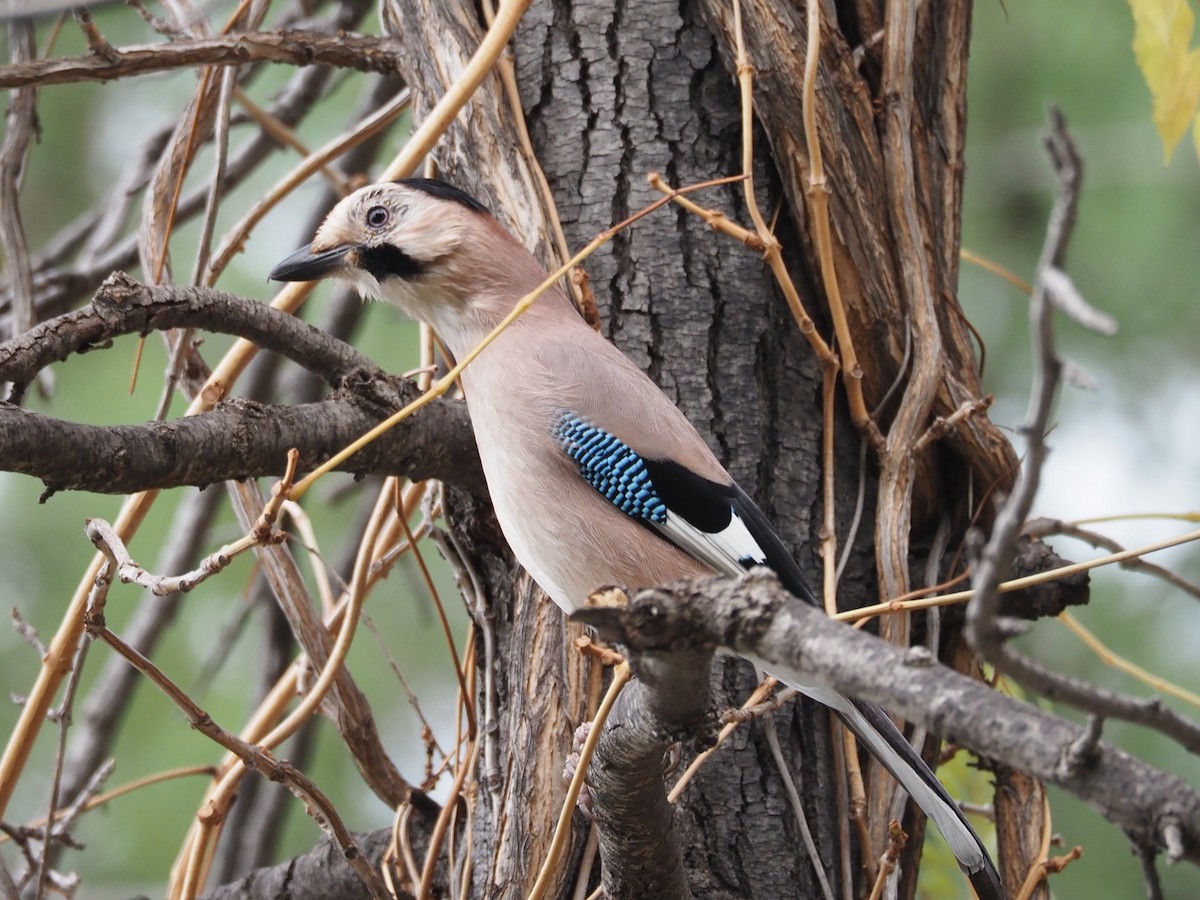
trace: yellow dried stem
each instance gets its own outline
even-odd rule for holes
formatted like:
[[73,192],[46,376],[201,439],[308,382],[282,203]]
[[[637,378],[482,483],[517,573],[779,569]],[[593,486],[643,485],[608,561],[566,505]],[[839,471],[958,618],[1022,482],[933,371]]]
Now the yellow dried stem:
[[[569,245],[558,213],[554,196],[531,141],[511,55],[506,53],[501,55],[497,63],[497,70],[518,136],[518,149],[536,181],[541,200],[547,212],[547,221],[551,229],[559,261],[568,259],[570,255]],[[581,311],[586,308],[585,293],[586,276],[581,270],[571,272],[567,281],[577,306]],[[493,25],[496,13],[493,1],[489,0],[483,4],[485,20],[489,26]]]
[[[261,738],[248,740],[266,750],[273,749],[293,734],[316,712],[329,690],[349,651],[358,623],[374,558],[373,550],[378,532],[391,512],[390,485],[385,482],[367,526],[355,565],[339,630],[324,667],[297,707],[282,721]],[[189,834],[190,848],[180,883],[173,879],[171,897],[181,900],[192,900],[202,888],[207,876],[215,842],[224,814],[232,800],[242,772],[229,772],[209,799],[205,807],[216,812],[218,820],[199,830],[194,841]]]
[[1051,809],[1047,795],[1043,794],[1043,811],[1042,818],[1043,826],[1038,857],[1038,861],[1030,867],[1020,889],[1014,896],[1014,900],[1031,900],[1040,884],[1048,879],[1049,875],[1059,872],[1082,855],[1082,847],[1077,846],[1062,856],[1051,859],[1049,853],[1053,836]]
[[432,883],[436,870],[441,847],[451,823],[451,818],[458,805],[452,800],[460,795],[464,784],[469,775],[473,774],[479,750],[478,740],[469,742],[470,752],[464,764],[457,768],[454,783],[450,792],[451,801],[444,804],[440,811],[430,838],[430,843],[421,874],[421,880],[416,892],[417,900],[424,900],[431,896]]
[[[1047,571],[1001,583],[997,588],[1002,594],[1049,582],[1081,572],[1118,563],[1175,546],[1200,540],[1200,529],[1191,532],[1141,547],[1106,555],[1092,560],[1071,564]],[[972,589],[948,594],[908,601],[895,600],[838,613],[834,618],[843,621],[855,622],[881,615],[912,611],[966,602],[974,595]]]
[[[444,605],[408,522],[402,498],[397,495],[396,508],[397,518],[408,541],[408,545],[417,564],[424,584],[431,598],[441,624],[446,645],[451,657],[460,692],[469,696],[470,692],[464,678],[464,667],[461,661]],[[476,725],[474,705],[469,703],[465,708],[468,724],[468,735],[472,740],[476,734]],[[398,494],[398,482],[396,488]]]
[[[684,789],[708,760],[720,747],[724,742],[745,720],[741,718],[736,718],[722,727],[713,744],[696,757],[675,783],[668,794],[668,802],[675,803],[682,794]],[[739,711],[747,711],[761,704],[771,695],[778,683],[774,678],[766,678],[755,689],[742,705]]]
[[333,611],[335,600],[333,589],[320,547],[319,541],[310,518],[300,505],[291,501],[286,501],[280,511],[287,515],[300,536],[301,543],[308,555],[316,582],[317,592],[325,616],[329,616]]
[[907,841],[907,835],[901,828],[898,822],[892,821],[889,825],[889,845],[882,858],[879,869],[867,900],[881,900],[888,877],[895,871],[898,859]]
[[579,760],[564,800],[551,844],[536,881],[528,896],[528,900],[540,900],[548,890],[568,841],[570,833],[570,822],[591,761],[603,730],[604,725],[619,694],[632,677],[628,664],[623,663],[614,669],[612,681],[596,715],[592,722],[590,731],[579,753]]
[[533,0],[502,0],[498,14],[463,72],[420,125],[400,153],[384,171],[381,180],[392,180],[409,176],[445,132],[474,92],[491,71],[502,54],[524,13]]
[[[258,104],[239,86],[234,86],[233,97],[263,132],[269,135],[278,142],[293,149],[304,158],[312,156],[312,152],[296,135],[295,131]],[[324,177],[335,191],[343,195],[350,193],[351,185],[348,179],[337,169],[322,163],[315,171]]]
[[813,237],[817,249],[820,271],[840,352],[849,409],[852,421],[864,437],[877,452],[883,448],[883,438],[867,408],[862,388],[862,370],[858,362],[842,296],[833,255],[832,233],[828,208],[828,191],[816,118],[816,81],[820,52],[820,3],[808,3],[806,9],[807,35],[804,76],[802,87],[802,118],[804,123],[806,147],[810,163],[809,182],[806,193],[811,207],[810,214],[814,227]]
[[[155,773],[135,779],[118,787],[96,795],[84,803],[79,812],[85,812],[95,809],[136,791],[172,780],[200,775],[214,776],[217,772],[216,767],[209,765],[194,765]],[[22,827],[32,830],[44,828],[48,819],[44,816],[27,823]],[[56,823],[71,811],[66,809],[58,809],[54,816]],[[8,842],[13,837],[7,832],[0,832],[0,846]]]
[[1157,513],[1134,513],[1086,518],[1074,520],[1073,524],[1078,526],[1121,521],[1131,521],[1147,519],[1158,519],[1191,522],[1200,522],[1200,512],[1159,512]]
[[965,261],[996,275],[1008,282],[1027,294],[1032,293],[1032,286],[1026,281],[994,261],[964,248],[960,250],[960,258]]
[[743,174],[746,180],[744,189],[745,201],[766,261],[784,296],[801,333],[813,348],[822,367],[836,370],[840,364],[828,345],[818,334],[814,323],[808,314],[782,259],[780,244],[764,220],[758,207],[753,184],[753,69],[745,51],[740,2],[734,1],[734,27],[737,57],[737,74],[740,96],[742,135],[742,158]]
[[1200,707],[1200,696],[1168,680],[1154,674],[1110,650],[1098,637],[1068,612],[1064,611],[1057,616],[1058,620],[1076,635],[1105,665],[1118,670],[1149,686],[1155,691],[1175,697],[1194,706]]

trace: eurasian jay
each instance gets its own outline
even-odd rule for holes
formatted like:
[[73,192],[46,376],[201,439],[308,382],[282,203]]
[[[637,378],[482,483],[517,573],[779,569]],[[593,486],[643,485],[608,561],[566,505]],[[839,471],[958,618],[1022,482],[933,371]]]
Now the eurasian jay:
[[[496,516],[516,557],[543,590],[566,612],[574,611],[600,586],[646,587],[715,572],[734,575],[759,564],[772,567],[788,590],[809,604],[816,601],[800,569],[756,503],[733,481],[691,423],[640,369],[584,321],[565,294],[554,287],[538,300],[463,371],[462,382]],[[434,329],[455,357],[465,357],[548,273],[480,203],[458,189],[436,180],[409,179],[364,187],[335,205],[310,244],[283,260],[269,274],[274,281],[306,281],[331,276],[351,282],[362,295],[387,300]],[[785,682],[831,708],[937,824],[981,899],[1003,900],[999,877],[981,841],[947,791],[882,710],[821,685]]]

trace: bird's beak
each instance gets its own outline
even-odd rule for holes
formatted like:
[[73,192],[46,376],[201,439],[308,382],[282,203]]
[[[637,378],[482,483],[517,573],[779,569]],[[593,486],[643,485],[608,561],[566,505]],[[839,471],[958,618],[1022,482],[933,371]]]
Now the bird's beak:
[[298,250],[281,261],[273,268],[268,276],[270,280],[285,282],[314,281],[333,273],[346,265],[346,257],[353,248],[349,245],[338,246],[327,250],[313,252],[311,244]]

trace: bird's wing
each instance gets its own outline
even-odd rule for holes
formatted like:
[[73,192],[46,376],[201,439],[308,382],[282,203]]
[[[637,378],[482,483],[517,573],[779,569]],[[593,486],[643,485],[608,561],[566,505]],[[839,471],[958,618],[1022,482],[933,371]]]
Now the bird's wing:
[[617,508],[651,528],[695,558],[726,574],[735,574],[757,565],[770,565],[789,579],[799,595],[811,599],[812,595],[798,567],[768,525],[763,539],[766,519],[750,499],[736,484],[712,481],[671,459],[653,459],[638,452],[627,442],[576,413],[564,410],[557,414],[552,431],[553,438],[578,467],[579,474]]
[[[616,507],[719,572],[733,575],[760,564],[772,568],[790,593],[815,606],[815,597],[796,561],[759,507],[734,481],[714,481],[669,458],[655,458],[634,449],[631,443],[574,411],[561,410],[554,419],[552,437],[577,466],[580,475]],[[981,899],[1002,900],[1004,895],[997,872],[979,838],[952,797],[882,709],[874,705],[849,698],[798,673],[783,673],[764,661],[752,660],[788,685],[831,708],[876,758],[886,767],[938,826]]]

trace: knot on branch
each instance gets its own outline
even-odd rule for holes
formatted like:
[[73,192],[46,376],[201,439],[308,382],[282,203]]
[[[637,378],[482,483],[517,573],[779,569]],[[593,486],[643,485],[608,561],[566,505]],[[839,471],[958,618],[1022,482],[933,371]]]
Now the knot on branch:
[[624,592],[617,588],[607,588],[592,597],[604,598],[603,605],[595,605],[575,612],[571,618],[595,628],[602,638],[622,645],[637,653],[674,650],[685,644],[697,646],[695,627],[689,622],[686,610],[682,608],[674,585],[641,591],[633,602],[610,602],[610,598],[625,597]]
[[130,306],[145,294],[145,289],[141,284],[122,271],[115,271],[104,280],[97,290],[92,301],[92,307],[100,318],[109,323],[117,323],[123,319],[123,308]]
[[[1090,598],[1090,574],[1085,571],[1071,574],[1054,581],[1021,589],[1008,594],[1002,599],[1001,609],[1004,615],[1029,620],[1056,616],[1069,606],[1086,605]],[[1016,550],[1008,578],[1015,579],[1038,574],[1066,566],[1070,562],[1058,554],[1048,543],[1023,535],[1017,539]]]
[[1062,756],[1059,761],[1058,772],[1062,778],[1069,779],[1077,777],[1093,766],[1099,758],[1099,742],[1101,738],[1104,716],[1090,715],[1083,734],[1063,748]]
[[788,596],[774,571],[760,565],[732,583],[743,588],[729,599],[737,605],[728,617],[729,629],[722,637],[722,643],[735,647],[757,646],[761,638],[775,621],[782,603],[781,597]]

